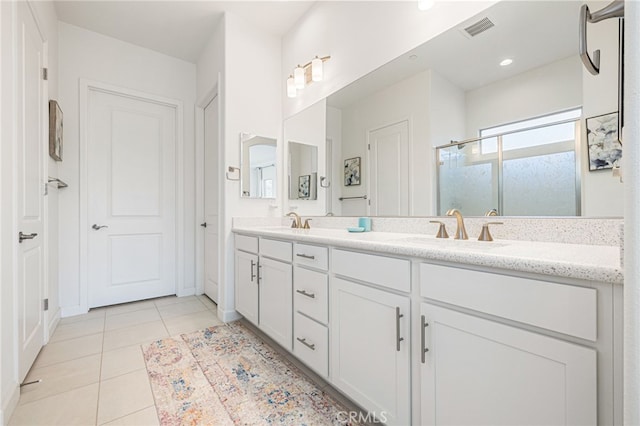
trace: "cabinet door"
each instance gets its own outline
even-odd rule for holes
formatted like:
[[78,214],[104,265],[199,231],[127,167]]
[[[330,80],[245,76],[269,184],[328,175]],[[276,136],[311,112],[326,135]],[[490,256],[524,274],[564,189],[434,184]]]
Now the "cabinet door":
[[346,281],[335,277],[331,282],[331,375],[332,383],[365,409],[374,414],[384,423],[404,425],[410,424],[410,344],[409,339],[410,303],[409,298]]
[[236,251],[235,258],[235,278],[236,282],[235,293],[236,310],[252,323],[258,325],[258,297],[259,291],[257,275],[258,265],[258,256],[240,251]]
[[291,351],[292,349],[292,325],[293,321],[292,280],[292,266],[290,264],[269,259],[261,258],[259,271],[260,287],[260,329],[262,330],[282,346]]
[[597,421],[596,354],[595,350],[440,307],[422,303],[421,313],[427,326],[422,327],[423,348],[427,348],[421,369],[422,403],[422,425],[595,425]]

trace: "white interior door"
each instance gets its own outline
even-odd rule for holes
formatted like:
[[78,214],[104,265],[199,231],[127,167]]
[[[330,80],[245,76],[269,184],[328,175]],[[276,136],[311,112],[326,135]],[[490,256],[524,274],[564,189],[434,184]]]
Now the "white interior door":
[[176,293],[176,138],[177,112],[174,107],[151,100],[120,93],[89,88],[87,133],[88,207],[88,278],[89,308],[167,295]]
[[377,216],[404,216],[409,215],[409,178],[408,121],[404,121],[375,130],[369,131],[369,156],[370,214]]
[[44,196],[43,157],[46,141],[45,121],[47,106],[44,83],[42,79],[44,43],[34,18],[26,2],[17,2],[16,94],[17,144],[16,182],[17,206],[17,231],[28,239],[23,239],[16,235],[18,250],[17,270],[18,324],[19,351],[18,358],[20,383],[23,380],[44,343],[44,309],[43,305],[45,260],[44,247]]
[[218,113],[219,109],[217,96],[204,109],[204,139],[205,143],[204,150],[204,187],[205,197],[204,201],[205,215],[204,230],[205,234],[204,243],[204,293],[217,304],[218,300],[219,248],[219,203],[218,199],[219,193],[219,168]]

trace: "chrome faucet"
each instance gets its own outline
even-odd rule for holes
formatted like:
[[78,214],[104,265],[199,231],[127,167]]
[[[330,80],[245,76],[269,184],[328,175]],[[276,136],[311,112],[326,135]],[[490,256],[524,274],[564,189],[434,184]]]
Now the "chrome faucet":
[[467,240],[468,236],[465,229],[463,217],[460,211],[454,208],[447,211],[446,216],[455,216],[457,221],[457,227],[454,238],[457,239]]
[[300,216],[296,213],[294,212],[290,212],[286,214],[286,216],[293,217],[294,217],[291,227],[292,228],[302,228],[303,225],[302,224]]

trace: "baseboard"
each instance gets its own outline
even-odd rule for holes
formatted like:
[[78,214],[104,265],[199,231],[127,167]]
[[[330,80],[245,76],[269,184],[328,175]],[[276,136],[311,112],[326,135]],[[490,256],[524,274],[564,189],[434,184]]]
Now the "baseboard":
[[243,318],[237,311],[233,310],[225,311],[221,310],[219,304],[218,307],[218,318],[225,323],[235,321],[239,319]]
[[48,321],[50,321],[48,325],[48,335],[47,342],[48,342],[51,336],[52,336],[56,329],[60,321],[61,317],[61,310],[60,308],[54,313],[53,318]]
[[11,396],[5,404],[4,403],[0,412],[0,425],[7,425],[14,411],[18,404],[20,395],[20,386],[16,383],[14,388],[11,394]]
[[194,295],[196,294],[196,288],[194,287],[190,287],[192,288],[181,289],[175,293],[177,297],[182,297]]
[[82,309],[78,304],[77,306],[69,307],[63,307],[59,310],[61,310],[61,318],[64,318],[88,313],[88,310],[84,309]]

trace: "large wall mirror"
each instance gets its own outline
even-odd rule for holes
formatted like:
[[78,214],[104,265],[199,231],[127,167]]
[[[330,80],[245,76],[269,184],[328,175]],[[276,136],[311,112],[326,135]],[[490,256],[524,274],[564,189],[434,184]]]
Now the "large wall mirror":
[[[585,119],[617,111],[618,105],[618,21],[610,20],[589,26],[589,50],[601,49],[601,75],[593,76],[585,71],[578,55],[578,31],[581,1],[501,1],[482,13],[401,56],[327,98],[326,137],[333,143],[332,213],[345,216],[428,216],[441,214],[449,208],[458,207],[467,215],[481,215],[495,207],[503,215],[547,216],[623,216],[623,186],[610,170],[590,171]],[[348,160],[359,158],[361,179],[358,185],[347,185],[340,174]],[[608,5],[609,1],[587,1],[593,11]],[[460,144],[452,143],[480,138],[484,140]]]
[[269,138],[250,134],[242,133],[240,137],[241,141],[241,196],[249,198],[264,198],[271,199],[276,197],[276,189],[277,185],[276,174],[276,153],[277,143],[276,139]]

